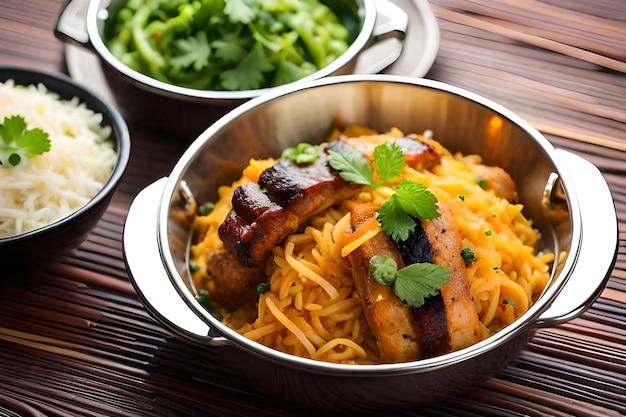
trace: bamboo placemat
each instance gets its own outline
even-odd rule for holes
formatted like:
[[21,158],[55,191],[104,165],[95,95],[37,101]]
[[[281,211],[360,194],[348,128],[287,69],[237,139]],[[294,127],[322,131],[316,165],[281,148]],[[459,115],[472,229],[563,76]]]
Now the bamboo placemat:
[[[620,246],[616,267],[603,294],[582,316],[563,325],[537,331],[528,346],[511,365],[473,391],[442,403],[392,414],[403,416],[433,415],[476,416],[616,416],[626,414],[626,252],[624,248],[626,212],[626,77],[623,70],[626,48],[626,12],[622,0],[600,0],[595,2],[490,0],[432,0],[441,30],[441,50],[428,77],[463,87],[501,103],[528,120],[556,145],[581,154],[600,168],[611,188],[618,214]],[[284,416],[323,415],[319,411],[306,409],[250,391],[216,359],[210,349],[203,349],[177,338],[148,314],[133,292],[123,261],[121,237],[129,204],[139,190],[170,171],[185,146],[131,126],[133,145],[130,167],[105,216],[87,241],[69,258],[36,275],[20,277],[20,283],[0,285],[0,415],[57,416],[229,416],[233,415]],[[50,33],[63,1],[36,0],[16,2],[0,0],[0,63],[21,64],[62,71],[62,46]]]

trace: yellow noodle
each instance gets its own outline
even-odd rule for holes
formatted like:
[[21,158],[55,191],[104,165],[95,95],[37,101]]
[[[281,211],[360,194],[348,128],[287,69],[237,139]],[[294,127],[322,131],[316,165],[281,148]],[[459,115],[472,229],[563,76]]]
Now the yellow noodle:
[[269,310],[274,317],[287,329],[294,335],[307,350],[310,356],[310,357],[314,357],[316,352],[315,348],[312,344],[306,337],[303,332],[299,329],[297,325],[290,320],[288,318],[279,308],[272,300],[271,297],[266,297],[265,301]]
[[[549,282],[552,262],[563,262],[564,254],[534,253],[534,247],[541,237],[524,216],[522,205],[499,198],[493,191],[482,189],[476,180],[475,168],[482,163],[480,156],[453,154],[435,141],[421,138],[442,154],[441,162],[430,170],[417,170],[407,167],[395,183],[376,188],[365,188],[354,196],[310,219],[302,231],[292,234],[272,250],[266,266],[271,290],[261,296],[256,311],[256,320],[237,328],[243,335],[273,348],[299,356],[340,363],[379,363],[380,359],[375,340],[367,325],[359,296],[354,284],[346,255],[376,234],[380,229],[344,246],[344,239],[351,233],[350,212],[354,207],[367,202],[384,203],[394,192],[397,183],[404,179],[421,182],[443,203],[451,209],[453,219],[463,238],[463,246],[473,250],[476,258],[466,269],[470,290],[482,325],[487,333],[498,331],[524,313],[543,291]],[[257,181],[261,172],[272,164],[273,160],[251,160],[240,181],[219,188],[215,209],[209,216],[197,216],[194,225],[199,237],[198,244],[192,246],[191,255],[201,268],[193,276],[196,287],[211,290],[212,280],[206,273],[206,256],[216,250],[225,250],[216,230],[232,208],[231,199],[235,187],[248,180]],[[365,128],[351,128],[351,132],[368,135],[364,138],[349,139],[355,144],[366,144],[365,148],[405,134],[396,129],[380,136]],[[342,135],[337,131],[332,135]]]
[[349,339],[345,338],[335,338],[328,342],[318,349],[317,354],[318,356],[322,356],[336,347],[340,345],[353,349],[356,355],[365,359],[366,353],[364,349],[353,341]]
[[337,290],[325,279],[321,276],[307,268],[304,264],[293,257],[293,252],[294,246],[293,242],[287,242],[286,247],[285,254],[285,258],[291,267],[299,273],[304,277],[314,282],[325,290],[331,298],[335,298],[338,294]]

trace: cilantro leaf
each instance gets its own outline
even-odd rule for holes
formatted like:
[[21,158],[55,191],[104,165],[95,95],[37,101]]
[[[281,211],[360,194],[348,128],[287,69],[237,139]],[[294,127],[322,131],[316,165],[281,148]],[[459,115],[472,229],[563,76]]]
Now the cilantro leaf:
[[23,157],[30,158],[44,153],[50,150],[51,144],[48,133],[44,132],[41,128],[27,129],[27,125],[25,119],[21,116],[16,115],[9,117],[5,116],[3,124],[0,124],[0,136],[3,140],[0,144],[0,162],[7,161],[10,165],[14,166],[19,164]]
[[441,287],[449,281],[450,277],[450,270],[444,267],[428,263],[415,263],[401,269],[397,272],[393,288],[395,294],[410,306],[415,307],[419,307],[424,304],[426,298],[438,294]]
[[374,150],[374,167],[381,183],[388,183],[401,174],[405,166],[403,151],[397,143],[393,142],[389,142],[378,145]]
[[414,181],[404,180],[398,186],[395,191],[395,195],[398,199],[403,209],[409,214],[415,217],[430,220],[437,218],[440,215],[437,210],[437,198],[422,184]]
[[415,229],[415,221],[403,207],[401,202],[397,195],[393,194],[379,209],[378,216],[383,231],[386,235],[391,237],[395,242],[408,239],[409,233]]
[[226,0],[225,3],[224,13],[228,16],[230,21],[234,23],[241,23],[245,24],[250,23],[255,16],[255,12],[253,11],[251,7],[246,4],[245,0]]
[[407,180],[403,180],[397,187],[394,194],[381,206],[378,213],[378,217],[383,231],[395,241],[404,240],[408,238],[409,234],[415,227],[415,219],[421,219],[431,220],[440,216],[437,210],[437,199],[423,184]]
[[412,307],[419,307],[423,305],[426,298],[438,294],[442,286],[446,284],[450,278],[450,269],[429,263],[418,263],[412,264],[397,270],[397,264],[393,259],[387,256],[381,256],[375,255],[370,260],[370,272],[373,278],[381,285],[393,285],[393,291],[398,297]]
[[274,65],[267,59],[263,47],[260,43],[256,43],[252,49],[239,63],[235,69],[225,71],[220,74],[221,81],[224,88],[231,91],[240,90],[251,90],[260,88],[263,83],[264,77],[263,72],[268,72],[274,70]]
[[199,71],[209,65],[209,58],[211,55],[211,49],[206,36],[205,32],[199,32],[194,36],[190,36],[186,38],[177,40],[174,43],[175,49],[178,53],[170,58],[169,62],[176,69],[192,67],[195,71]]
[[331,167],[340,172],[340,176],[345,180],[350,183],[374,186],[373,171],[368,160],[359,152],[351,148],[347,148],[345,151],[341,152],[330,150],[327,160]]
[[[415,227],[415,219],[423,219],[430,220],[439,217],[437,199],[423,184],[408,180],[403,180],[397,186],[394,193],[380,208],[378,216],[383,231],[395,241],[406,240],[409,234]],[[341,152],[329,151],[328,162],[331,167],[339,171],[341,177],[351,183],[367,185],[375,188],[392,181],[403,173],[405,165],[403,151],[397,143],[384,143],[376,146],[373,155],[373,164],[379,179],[378,183],[374,179],[374,172],[369,162],[363,155],[353,148],[348,148]]]

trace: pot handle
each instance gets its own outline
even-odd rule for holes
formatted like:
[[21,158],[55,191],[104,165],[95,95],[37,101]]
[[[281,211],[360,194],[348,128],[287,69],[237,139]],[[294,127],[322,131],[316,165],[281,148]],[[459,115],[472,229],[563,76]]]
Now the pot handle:
[[354,72],[367,74],[380,72],[392,64],[398,59],[402,52],[402,45],[408,29],[409,19],[408,15],[402,8],[388,0],[375,0],[376,14],[377,12],[376,21],[372,34],[372,44],[360,53]]
[[57,38],[65,42],[93,50],[89,37],[86,24],[87,20],[87,13],[90,1],[88,0],[68,0],[61,11],[54,27],[54,33]]
[[601,173],[592,163],[568,151],[557,149],[557,155],[565,165],[575,187],[581,215],[582,235],[578,255],[571,273],[563,287],[549,308],[540,315],[536,323],[540,327],[553,326],[570,320],[582,314],[600,295],[609,279],[616,261],[618,245],[618,226],[615,208],[609,187]]
[[131,204],[124,227],[123,237],[124,255],[127,269],[132,278],[132,282],[139,297],[152,315],[156,317],[170,329],[187,339],[204,344],[215,342],[219,344],[218,337],[209,337],[210,326],[194,313],[177,291],[163,265],[158,240],[158,216],[161,198],[168,178],[161,178],[140,191]]

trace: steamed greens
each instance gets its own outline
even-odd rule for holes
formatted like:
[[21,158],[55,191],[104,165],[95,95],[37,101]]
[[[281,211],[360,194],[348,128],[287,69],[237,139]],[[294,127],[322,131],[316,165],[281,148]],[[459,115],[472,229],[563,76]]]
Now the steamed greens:
[[349,26],[358,16],[348,17],[348,26],[329,7],[317,0],[130,0],[106,21],[105,43],[113,55],[130,68],[163,82],[190,88],[210,90],[249,90],[275,86],[298,80],[313,73],[332,62],[348,48],[351,37]]

